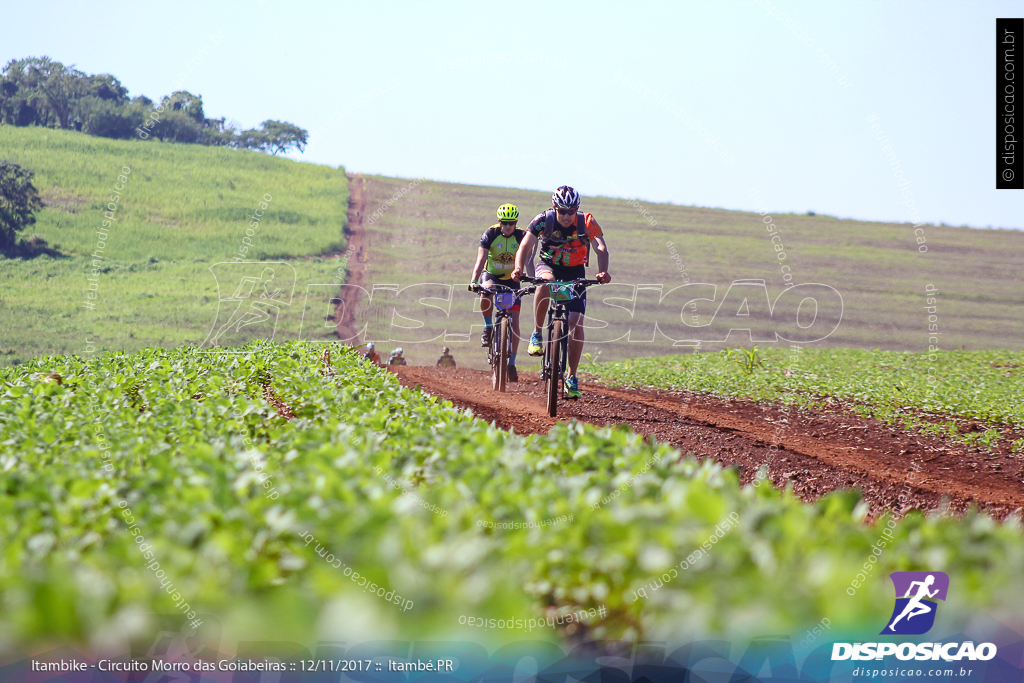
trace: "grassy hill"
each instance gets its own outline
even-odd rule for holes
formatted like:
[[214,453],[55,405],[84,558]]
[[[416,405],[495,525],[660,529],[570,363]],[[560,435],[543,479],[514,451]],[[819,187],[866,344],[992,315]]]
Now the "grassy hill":
[[[688,281],[716,284],[718,303],[734,280],[763,279],[772,300],[786,288],[779,263],[789,264],[794,283],[826,283],[841,293],[845,309],[840,327],[820,346],[919,351],[928,350],[928,312],[924,310],[926,285],[937,291],[937,315],[942,350],[1019,349],[1024,335],[1024,288],[1024,232],[924,225],[927,253],[919,252],[912,225],[843,220],[823,215],[771,214],[780,232],[786,260],[780,263],[762,217],[755,213],[585,196],[583,205],[603,226],[611,252],[611,270],[615,283],[661,283],[665,292]],[[386,200],[409,187],[409,180],[366,175],[367,214],[387,208],[367,229],[369,283],[408,285],[419,282],[468,282],[480,233],[495,220],[495,207],[507,201],[519,205],[523,223],[548,206],[550,193],[423,181],[386,207]],[[588,349],[604,360],[684,351],[659,335],[652,341],[595,344]],[[472,312],[472,295],[456,286],[448,332],[468,329],[469,324],[483,325]],[[433,344],[403,344],[413,363],[434,361],[440,338]],[[646,323],[667,321],[645,294],[636,306],[635,319]],[[446,341],[462,352],[466,364],[481,365],[476,341],[461,343],[451,335]],[[390,321],[390,312],[374,306],[362,315],[378,331]],[[704,302],[699,312],[701,325],[709,322],[716,306]],[[568,172],[565,180],[585,192],[586,180]],[[444,331],[443,319],[423,320],[434,331]],[[750,345],[750,337],[731,335],[730,343]],[[603,290],[591,290],[591,312],[598,313],[592,302]],[[667,244],[674,244],[678,262]]]
[[[330,297],[345,275],[344,261],[328,255],[340,250],[349,189],[343,170],[221,148],[106,139],[49,129],[0,127],[0,155],[32,169],[46,204],[33,229],[63,256],[3,260],[0,269],[0,362],[8,364],[43,353],[81,353],[87,338],[98,350],[200,344],[230,317],[229,297],[246,276],[261,284],[263,266],[215,266],[236,257],[261,198],[271,196],[244,258],[283,262],[267,290],[282,289],[272,319],[228,334],[220,341],[230,345],[276,333],[276,340],[332,338]],[[608,321],[611,328],[589,330],[590,351],[604,361],[689,351],[653,330],[681,323],[656,305],[659,295],[687,282],[715,284],[717,291],[695,311],[701,325],[709,324],[734,280],[763,280],[772,301],[786,289],[780,264],[787,265],[795,283],[825,283],[843,296],[843,322],[820,346],[920,351],[928,349],[928,312],[924,310],[926,285],[938,291],[936,313],[942,350],[1019,349],[1023,331],[1024,232],[925,226],[928,253],[919,253],[912,226],[790,214],[772,214],[787,257],[781,262],[760,214],[586,196],[583,206],[600,220],[610,245],[615,286],[593,290],[589,318]],[[367,285],[433,283],[448,285],[468,282],[479,236],[502,202],[516,202],[525,221],[548,205],[547,192],[477,186],[366,176],[366,216],[379,215],[366,228]],[[483,355],[476,350],[481,321],[474,311],[475,297],[457,285],[447,315],[432,309],[420,331],[393,336],[414,363],[433,363],[441,342],[453,346],[462,364],[482,367]],[[124,166],[131,168],[96,274],[91,260],[111,189]],[[390,333],[394,300],[379,294],[359,313],[373,334]],[[725,319],[743,322],[724,308],[714,320],[718,335]],[[751,345],[749,335],[732,333],[728,343]],[[95,311],[85,307],[90,285],[95,291]],[[633,322],[629,339],[610,342]],[[653,285],[641,291],[633,304],[633,285]],[[586,192],[585,179],[566,177]],[[399,312],[429,310],[414,303]],[[701,349],[717,349],[723,344],[705,343]],[[715,337],[704,329],[693,336]]]
[[[99,349],[133,350],[154,345],[170,346],[204,342],[218,314],[218,287],[210,267],[238,256],[245,238],[253,247],[241,257],[264,261],[286,261],[275,277],[279,284],[291,280],[290,266],[295,272],[295,292],[282,309],[277,329],[287,338],[296,338],[304,302],[304,283],[338,281],[337,260],[323,255],[338,250],[347,211],[348,188],[344,170],[275,158],[263,154],[194,145],[104,139],[68,131],[0,126],[0,155],[36,172],[35,183],[46,205],[30,230],[41,236],[63,256],[0,260],[0,359],[7,364],[44,353],[82,353],[86,337]],[[96,250],[109,197],[123,166],[131,169],[101,252]],[[95,310],[84,307],[93,276]],[[219,270],[236,279],[242,266]],[[92,253],[99,253],[98,273],[93,274]],[[255,228],[249,228],[257,209],[263,213]],[[236,335],[242,338],[266,333],[253,328],[253,333]],[[265,211],[258,203],[269,196]]]

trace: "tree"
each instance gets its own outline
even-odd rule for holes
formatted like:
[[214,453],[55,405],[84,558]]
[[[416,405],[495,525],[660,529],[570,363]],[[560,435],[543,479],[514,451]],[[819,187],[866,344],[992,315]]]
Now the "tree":
[[170,108],[175,111],[179,111],[193,120],[197,124],[202,125],[206,121],[203,106],[202,97],[193,95],[186,91],[175,91],[169,96],[162,98],[162,105],[166,108]]
[[6,249],[14,246],[18,233],[26,227],[35,223],[34,212],[43,206],[32,181],[33,173],[10,161],[0,160],[0,248]]
[[266,142],[274,155],[280,152],[285,152],[292,146],[302,154],[308,141],[308,131],[287,122],[268,120],[262,123],[261,127],[266,137]]
[[53,124],[54,118],[44,94],[37,86],[37,78],[31,71],[30,59],[23,60],[11,60],[4,68],[2,83],[0,87],[0,116],[3,122],[19,126],[33,125],[46,126]]
[[153,135],[162,141],[189,143],[198,143],[202,135],[202,128],[185,112],[167,107],[161,115],[160,119],[153,128]]
[[113,138],[133,138],[140,127],[146,127],[142,139],[154,138],[174,142],[229,146],[277,154],[294,149],[304,152],[309,132],[289,122],[266,120],[256,129],[241,131],[223,118],[206,118],[201,95],[194,95],[186,91],[176,91],[160,99],[160,116],[154,114],[153,101],[143,96],[130,98],[126,87],[111,74],[87,74],[44,56],[9,61],[0,74],[0,124],[70,128],[94,135]]
[[235,146],[241,148],[270,152],[274,155],[280,152],[285,152],[292,147],[303,153],[308,140],[308,132],[296,125],[281,121],[265,120],[259,128],[241,132],[238,137]]
[[99,74],[85,77],[84,81],[83,96],[89,96],[104,100],[115,102],[121,104],[129,102],[128,91],[118,79],[109,74]]
[[266,151],[266,141],[265,136],[262,131],[255,129],[250,130],[240,131],[233,142],[233,146],[242,149],[250,149],[258,151]]
[[85,74],[71,67],[66,67],[61,63],[45,57],[28,59],[29,71],[35,79],[35,85],[44,93],[45,97],[61,128],[67,129],[71,127],[72,113],[74,102],[82,94],[85,78]]
[[202,135],[200,141],[201,144],[213,146],[229,146],[234,144],[237,138],[238,132],[235,127],[227,122],[226,117],[214,119],[204,119]]
[[95,98],[84,98],[77,110],[78,114],[84,122],[86,132],[92,135],[111,138],[124,139],[131,138],[134,134],[135,129],[143,125],[147,112],[144,107],[134,104],[121,105],[113,102]]

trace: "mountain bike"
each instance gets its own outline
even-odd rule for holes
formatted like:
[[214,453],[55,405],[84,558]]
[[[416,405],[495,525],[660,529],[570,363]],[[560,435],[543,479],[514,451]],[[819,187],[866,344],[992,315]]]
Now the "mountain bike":
[[564,282],[525,277],[520,280],[538,285],[548,285],[550,298],[547,315],[546,337],[543,343],[544,351],[541,379],[546,383],[547,407],[549,416],[557,417],[557,405],[560,386],[564,400],[565,396],[564,383],[568,352],[568,312],[565,304],[572,299],[579,297],[581,292],[590,286],[601,284],[601,281],[582,278]]
[[491,343],[488,349],[488,362],[492,369],[492,388],[500,392],[506,392],[508,360],[511,353],[513,328],[512,307],[520,303],[524,296],[534,293],[536,287],[525,287],[518,290],[496,283],[491,289],[475,285],[470,288],[474,292],[492,294],[494,329],[491,336]]

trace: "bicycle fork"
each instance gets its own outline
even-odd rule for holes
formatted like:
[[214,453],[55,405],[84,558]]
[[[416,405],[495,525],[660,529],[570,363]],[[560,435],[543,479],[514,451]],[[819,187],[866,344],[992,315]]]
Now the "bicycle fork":
[[[553,372],[560,383],[564,383],[564,378],[568,348],[567,318],[557,317],[549,313],[546,329],[546,340],[544,358],[544,363],[542,369],[541,382],[546,381]],[[553,368],[551,361],[551,345],[556,343],[560,345],[559,364],[559,368]],[[563,333],[560,339],[552,340],[555,319],[561,320],[562,324]]]
[[492,328],[492,337],[488,352],[488,363],[493,368],[497,362],[497,360],[500,356],[500,332],[503,313],[500,312],[495,315]]

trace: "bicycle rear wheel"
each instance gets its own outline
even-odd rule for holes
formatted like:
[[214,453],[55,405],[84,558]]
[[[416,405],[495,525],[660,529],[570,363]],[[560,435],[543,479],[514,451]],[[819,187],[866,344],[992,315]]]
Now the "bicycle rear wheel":
[[508,317],[502,317],[497,331],[498,348],[496,355],[496,365],[493,370],[494,378],[494,387],[498,392],[506,392],[508,356],[511,342],[510,337],[510,321]]
[[557,404],[560,380],[559,371],[561,363],[561,352],[562,320],[556,320],[552,323],[551,334],[547,341],[549,368],[547,383],[547,409],[550,417],[557,417]]

